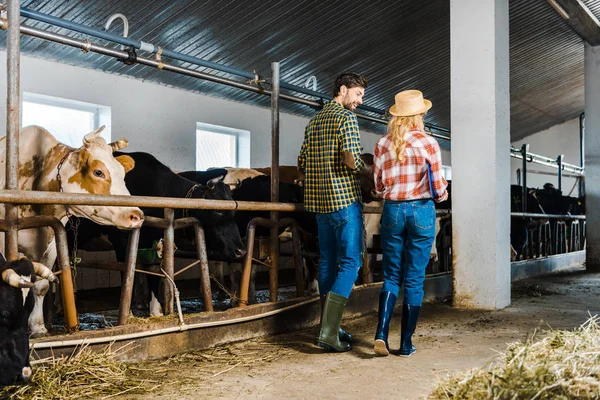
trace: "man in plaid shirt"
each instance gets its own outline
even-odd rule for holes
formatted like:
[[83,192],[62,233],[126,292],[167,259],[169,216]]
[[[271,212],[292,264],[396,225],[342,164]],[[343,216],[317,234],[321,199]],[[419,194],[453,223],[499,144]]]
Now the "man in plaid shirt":
[[318,280],[322,303],[321,326],[317,344],[329,350],[340,352],[350,350],[351,335],[339,328],[344,309],[362,262],[363,233],[362,200],[357,174],[365,166],[360,154],[361,145],[357,118],[353,111],[361,104],[367,84],[367,79],[359,74],[349,72],[341,75],[336,79],[333,93],[334,99],[326,104],[310,121],[305,130],[305,136],[298,159],[298,168],[305,176],[305,209],[316,213],[319,236],[320,255]]

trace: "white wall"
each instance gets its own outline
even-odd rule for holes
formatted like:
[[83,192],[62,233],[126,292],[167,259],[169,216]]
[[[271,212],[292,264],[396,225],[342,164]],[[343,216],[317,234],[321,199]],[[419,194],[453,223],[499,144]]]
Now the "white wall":
[[[560,154],[564,154],[564,162],[579,166],[580,159],[579,138],[579,119],[576,118],[550,128],[527,137],[521,141],[513,142],[512,146],[520,149],[523,144],[530,144],[529,151],[532,153],[554,158]],[[538,164],[528,163],[527,166],[528,171],[533,170],[551,172],[553,176],[530,173],[527,174],[527,187],[541,187],[547,182],[552,183],[558,188],[557,172],[556,168],[548,167]],[[522,160],[511,157],[511,184],[517,184],[517,177],[516,170],[522,167]],[[574,178],[563,178],[562,186],[563,194],[568,195],[576,182]],[[577,185],[571,195],[575,196],[579,195]]]
[[[22,56],[21,61],[21,90],[25,91],[75,100],[111,107],[112,115],[111,138],[126,137],[130,143],[127,151],[143,151],[151,153],[174,170],[191,170],[195,168],[195,141],[196,123],[201,122],[251,131],[251,167],[262,167],[270,165],[270,110],[238,102],[230,101],[93,70]],[[303,139],[304,129],[310,118],[281,113],[280,165],[294,165]],[[6,54],[3,50],[0,54],[0,94],[5,99],[6,94]],[[366,131],[361,131],[362,145],[366,151],[372,152],[379,135]],[[5,128],[6,107],[0,107],[0,127]]]

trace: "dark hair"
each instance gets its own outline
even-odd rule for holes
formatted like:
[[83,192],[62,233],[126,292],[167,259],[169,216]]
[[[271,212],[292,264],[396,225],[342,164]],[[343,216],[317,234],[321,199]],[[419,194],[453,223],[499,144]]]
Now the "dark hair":
[[338,96],[340,91],[341,86],[345,86],[349,89],[351,88],[358,87],[367,88],[368,84],[368,80],[365,76],[352,72],[346,72],[339,75],[335,81],[333,92],[333,97]]

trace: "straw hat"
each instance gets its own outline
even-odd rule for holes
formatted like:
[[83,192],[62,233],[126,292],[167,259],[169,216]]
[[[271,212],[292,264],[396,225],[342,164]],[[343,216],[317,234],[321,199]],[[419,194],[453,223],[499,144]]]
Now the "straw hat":
[[389,109],[389,113],[394,116],[411,116],[424,113],[432,107],[432,102],[423,98],[422,92],[418,90],[406,90],[395,95],[395,104]]

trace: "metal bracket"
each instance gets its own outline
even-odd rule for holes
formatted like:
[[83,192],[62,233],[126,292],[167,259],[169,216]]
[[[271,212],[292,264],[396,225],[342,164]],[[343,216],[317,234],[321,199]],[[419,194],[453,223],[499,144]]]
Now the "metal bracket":
[[265,81],[264,77],[257,73],[256,70],[253,70],[254,78],[247,81],[248,84],[256,85],[260,90],[260,92],[264,92],[264,88],[262,87],[262,83],[265,83]]
[[136,63],[137,61],[137,55],[134,47],[130,47],[127,49],[128,57],[126,58],[118,58],[117,60],[122,62],[126,65],[131,65]]

